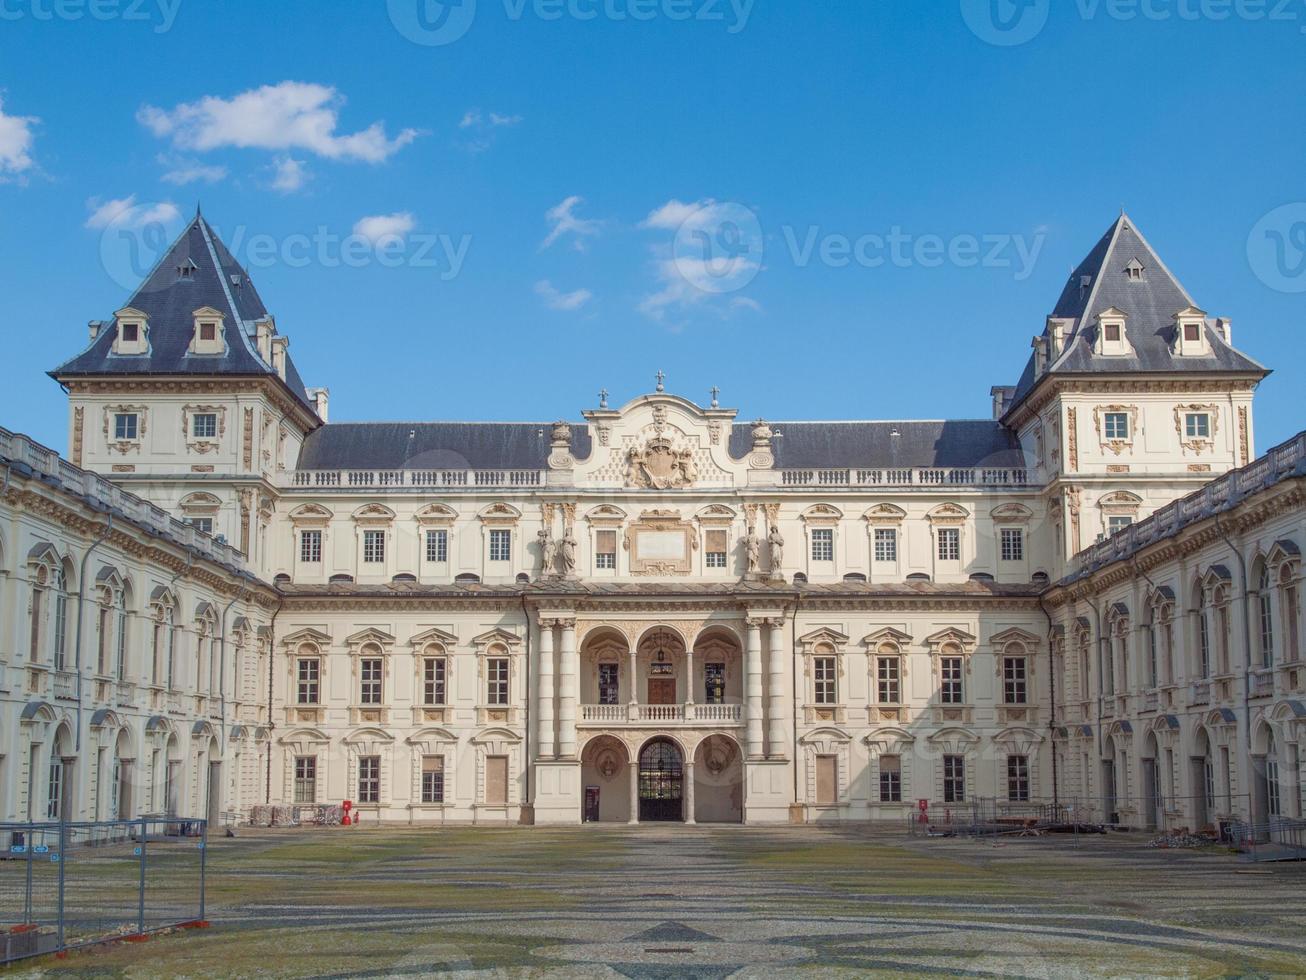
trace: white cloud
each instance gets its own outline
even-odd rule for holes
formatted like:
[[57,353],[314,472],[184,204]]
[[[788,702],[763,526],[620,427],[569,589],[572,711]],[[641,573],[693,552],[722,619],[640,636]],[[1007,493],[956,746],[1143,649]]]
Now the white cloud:
[[535,284],[535,291],[550,309],[567,312],[577,311],[586,305],[593,297],[592,291],[585,289],[580,289],[567,293],[560,292],[549,280],[541,280]]
[[543,251],[566,235],[575,235],[577,240],[572,245],[578,250],[584,250],[584,238],[599,235],[601,224],[598,220],[578,218],[574,212],[583,202],[583,197],[572,195],[546,213],[546,220],[552,223],[552,228],[540,247]]
[[[762,304],[749,297],[724,295],[734,288],[742,288],[757,272],[759,265],[750,259],[741,260],[729,267],[724,279],[721,264],[711,260],[695,259],[685,255],[670,257],[666,250],[660,250],[654,264],[654,273],[660,287],[638,303],[638,310],[655,321],[666,322],[669,314],[685,314],[694,309],[703,309],[725,318],[740,310],[762,312]],[[711,284],[713,288],[705,289],[702,284]]]
[[277,158],[273,165],[274,178],[271,184],[272,188],[283,193],[292,193],[301,189],[311,176],[307,169],[305,161],[295,159],[289,156]]
[[509,115],[492,112],[485,114],[478,108],[470,108],[464,113],[457,127],[467,134],[467,138],[457,144],[462,149],[472,153],[479,153],[487,150],[493,145],[495,138],[495,130],[519,125],[523,120],[522,115]]
[[673,199],[651,212],[641,224],[642,228],[651,229],[676,230],[690,217],[701,213],[704,208],[708,208],[716,203],[711,199],[687,204],[677,199]]
[[402,238],[414,229],[416,223],[413,215],[407,211],[388,215],[366,216],[354,224],[353,233],[365,239],[375,246],[383,242]]
[[491,112],[489,118],[490,125],[496,127],[509,127],[519,125],[523,120],[522,115],[502,115],[497,113]]
[[339,110],[346,100],[334,88],[318,84],[285,81],[241,93],[229,99],[211,96],[167,110],[147,105],[138,110],[137,119],[159,138],[169,138],[177,148],[201,152],[230,147],[287,151],[298,148],[332,160],[357,160],[372,163],[382,162],[416,139],[417,130],[406,128],[391,140],[381,121],[355,133],[338,134]]
[[33,127],[39,122],[38,118],[6,115],[3,110],[3,98],[0,96],[0,183],[7,179],[5,175],[20,176],[35,166],[31,153],[34,140]]
[[215,183],[226,178],[229,172],[226,167],[206,164],[194,159],[177,157],[160,154],[156,161],[168,169],[160,178],[165,182],[180,186],[196,182]]
[[170,201],[137,206],[135,194],[125,198],[102,201],[98,198],[91,198],[86,203],[90,213],[84,226],[91,229],[102,229],[112,226],[138,228],[151,224],[165,224],[180,218],[180,210]]

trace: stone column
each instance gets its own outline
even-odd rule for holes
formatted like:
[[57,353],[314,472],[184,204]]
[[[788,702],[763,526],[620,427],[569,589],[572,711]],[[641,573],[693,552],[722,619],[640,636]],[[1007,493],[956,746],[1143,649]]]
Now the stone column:
[[749,759],[758,759],[763,757],[763,688],[761,654],[761,621],[748,620],[747,625],[746,670],[746,701],[745,708],[746,730],[746,752]]
[[637,760],[629,762],[630,776],[630,814],[628,823],[634,825],[639,823],[639,765]]
[[781,709],[785,698],[785,680],[783,643],[784,619],[770,619],[768,623],[769,642],[768,648],[769,688],[768,727],[768,757],[774,759],[784,759],[787,753],[785,717]]
[[692,722],[695,718],[694,706],[695,700],[695,661],[692,647],[686,647],[686,689],[683,700],[685,705],[685,719]]
[[552,759],[555,755],[555,711],[554,634],[555,620],[540,620],[538,687],[536,712],[537,724],[537,750],[539,759]]
[[685,817],[684,822],[689,825],[696,824],[695,813],[694,764],[688,761],[683,764],[684,781],[684,797]]
[[577,737],[576,731],[579,664],[577,652],[575,620],[562,620],[558,689],[558,756],[570,759],[576,757]]
[[629,687],[628,720],[633,721],[637,720],[639,699],[638,680],[638,653],[637,648],[632,646],[629,652]]

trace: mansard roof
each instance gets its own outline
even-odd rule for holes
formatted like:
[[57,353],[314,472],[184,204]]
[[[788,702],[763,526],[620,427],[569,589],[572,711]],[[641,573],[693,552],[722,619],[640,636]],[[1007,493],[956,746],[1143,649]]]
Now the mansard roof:
[[[56,379],[83,376],[124,375],[219,375],[279,377],[273,366],[261,358],[254,343],[256,321],[268,318],[267,310],[252,280],[206,221],[198,212],[123,307],[146,315],[148,352],[140,355],[118,355],[113,352],[116,327],[108,323],[84,351],[49,373]],[[206,307],[216,311],[224,317],[226,352],[219,355],[198,355],[189,352],[194,334],[194,313]],[[311,410],[302,379],[287,353],[285,385],[302,405]],[[177,270],[189,266],[191,275],[183,279]]]
[[[428,423],[335,423],[321,427],[307,436],[298,465],[299,469],[545,469],[550,451],[550,423],[432,422]],[[1015,434],[997,422],[985,420],[951,421],[774,422],[772,448],[777,467],[949,468],[984,466],[1005,467],[1024,465]],[[736,460],[747,456],[752,446],[752,425],[734,424],[729,437],[729,452]],[[594,448],[587,425],[571,425],[571,453],[581,460],[589,457]]]
[[[1069,375],[1139,373],[1156,374],[1207,372],[1249,374],[1261,377],[1269,373],[1263,366],[1227,344],[1209,322],[1205,327],[1210,351],[1208,356],[1176,356],[1171,349],[1177,325],[1175,315],[1198,306],[1127,215],[1122,213],[1071,275],[1050,317],[1072,321],[1062,353],[1050,364],[1047,374]],[[1115,310],[1125,314],[1125,336],[1132,355],[1095,356],[1093,349],[1099,315]],[[1011,403],[1012,409],[1024,399],[1041,379],[1035,376],[1035,358],[1031,356],[1019,381]],[[1126,270],[1131,266],[1141,266],[1141,279],[1131,279]]]

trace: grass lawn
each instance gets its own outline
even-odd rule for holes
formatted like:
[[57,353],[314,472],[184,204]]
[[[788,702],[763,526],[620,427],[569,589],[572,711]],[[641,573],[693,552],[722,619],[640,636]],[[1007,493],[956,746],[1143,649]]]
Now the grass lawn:
[[213,928],[173,932],[142,943],[98,947],[11,967],[11,976],[414,976],[450,974],[539,977],[699,977],[971,975],[1044,977],[1306,975],[1306,865],[1248,865],[1225,853],[1149,850],[1132,837],[990,841],[916,839],[858,828],[676,828],[659,828],[247,830],[209,846],[208,915]]

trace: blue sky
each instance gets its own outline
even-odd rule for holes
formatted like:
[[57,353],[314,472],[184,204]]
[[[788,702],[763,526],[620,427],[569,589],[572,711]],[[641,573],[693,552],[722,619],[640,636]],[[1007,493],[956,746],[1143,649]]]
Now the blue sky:
[[[0,310],[10,344],[0,423],[64,449],[66,402],[44,373],[84,346],[88,319],[107,318],[128,299],[133,269],[202,202],[204,212],[249,269],[308,383],[330,386],[334,420],[575,418],[606,387],[616,405],[653,387],[655,370],[666,371],[668,389],[706,403],[712,386],[747,419],[987,417],[991,384],[1014,383],[1067,275],[1124,207],[1205,310],[1233,318],[1235,344],[1275,370],[1257,400],[1257,443],[1261,450],[1303,428],[1300,392],[1306,383],[1306,125],[1306,0],[1148,0],[1145,8],[1122,0],[942,0],[938,3],[736,0],[417,0],[203,4],[188,0],[42,0],[5,0],[0,9]],[[701,242],[723,251],[720,268],[684,261]]]

